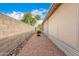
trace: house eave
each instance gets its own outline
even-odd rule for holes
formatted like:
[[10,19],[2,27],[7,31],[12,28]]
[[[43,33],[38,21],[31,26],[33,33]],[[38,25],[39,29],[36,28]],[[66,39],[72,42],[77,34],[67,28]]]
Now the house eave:
[[50,17],[58,8],[61,4],[62,3],[56,3],[52,4],[52,5],[47,14],[42,24],[44,24]]

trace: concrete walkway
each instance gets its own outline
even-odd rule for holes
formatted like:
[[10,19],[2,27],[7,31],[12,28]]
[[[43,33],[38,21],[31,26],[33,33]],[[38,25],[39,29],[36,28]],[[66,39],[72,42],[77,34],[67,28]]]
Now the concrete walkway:
[[31,38],[30,36],[30,39],[28,41],[21,50],[20,50],[18,55],[21,56],[63,56],[65,54],[63,52],[54,45],[54,43],[53,43],[49,40],[47,39],[49,38],[45,37],[42,33],[41,36],[37,36],[35,33],[34,36],[33,34]]

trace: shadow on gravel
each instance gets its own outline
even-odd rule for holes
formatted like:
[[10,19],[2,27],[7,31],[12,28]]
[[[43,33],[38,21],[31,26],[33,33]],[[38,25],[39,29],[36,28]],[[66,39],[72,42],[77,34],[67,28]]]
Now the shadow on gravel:
[[7,55],[10,56],[17,56],[17,55],[19,52],[28,41],[29,39],[34,33],[33,33],[25,40],[13,50]]

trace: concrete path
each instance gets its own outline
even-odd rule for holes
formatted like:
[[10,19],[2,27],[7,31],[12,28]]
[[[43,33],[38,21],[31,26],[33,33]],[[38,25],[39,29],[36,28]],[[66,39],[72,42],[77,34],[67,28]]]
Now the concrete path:
[[31,38],[30,36],[30,39],[28,41],[21,50],[20,50],[18,55],[21,56],[63,56],[65,54],[63,52],[54,45],[54,43],[53,43],[49,40],[47,39],[49,38],[45,37],[42,33],[41,36],[37,36],[35,33],[34,36],[33,34]]

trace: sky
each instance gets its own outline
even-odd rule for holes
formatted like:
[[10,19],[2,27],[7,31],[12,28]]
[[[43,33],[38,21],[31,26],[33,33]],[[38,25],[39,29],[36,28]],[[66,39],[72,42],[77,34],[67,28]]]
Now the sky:
[[21,20],[25,12],[26,13],[31,12],[33,16],[38,15],[42,16],[40,17],[42,18],[38,21],[37,22],[35,26],[36,26],[41,23],[42,23],[45,16],[46,16],[47,12],[49,9],[51,5],[51,3],[0,3],[0,13],[2,13],[11,17],[15,18],[17,20]]

